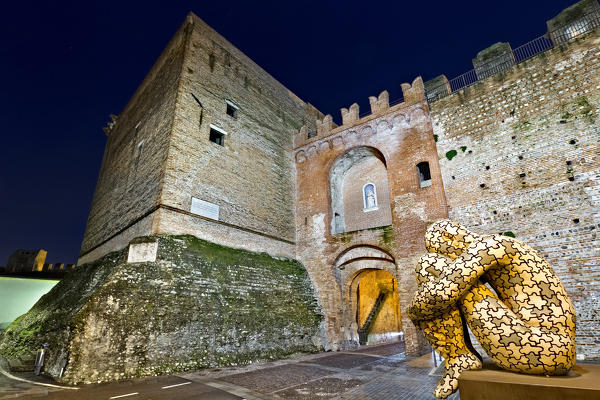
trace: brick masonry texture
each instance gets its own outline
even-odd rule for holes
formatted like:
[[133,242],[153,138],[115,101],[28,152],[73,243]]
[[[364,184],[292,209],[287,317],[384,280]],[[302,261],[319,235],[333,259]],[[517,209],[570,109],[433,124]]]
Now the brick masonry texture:
[[[290,162],[292,147],[292,132],[308,121],[314,122],[319,113],[296,97],[238,50],[196,17],[190,16],[193,27],[186,49],[177,102],[177,109],[172,133],[170,153],[167,165],[162,202],[177,209],[190,210],[191,196],[219,205],[221,212],[220,220],[289,241],[295,240],[293,200],[294,188],[293,166]],[[219,127],[227,132],[223,147],[209,141],[209,124]],[[235,118],[226,114],[226,99],[240,107]],[[198,127],[201,108],[192,95],[196,96],[204,108],[202,126]],[[227,244],[236,246],[235,239]]]
[[[517,238],[531,244],[545,256],[557,272],[575,305],[578,317],[577,330],[577,350],[580,358],[600,360],[600,340],[597,335],[600,322],[600,242],[598,237],[600,196],[600,129],[598,122],[600,95],[599,56],[600,32],[596,31],[575,41],[541,54],[502,73],[489,78],[434,103],[430,108],[449,209],[449,216],[477,232],[486,233],[513,232]],[[458,154],[450,160],[445,155],[453,149]]]
[[[391,215],[387,177],[387,172],[383,163],[377,157],[371,157],[354,166],[346,173],[344,180],[343,191],[345,225],[346,231],[352,231],[390,225],[392,221]],[[372,184],[376,187],[377,208],[373,210],[365,210],[364,199],[364,192],[363,187],[368,184]]]
[[[414,272],[415,261],[424,252],[423,235],[429,222],[446,216],[446,206],[431,122],[428,115],[429,110],[425,100],[422,80],[418,78],[412,84],[403,84],[405,102],[390,108],[380,104],[373,108],[374,113],[360,120],[348,121],[346,125],[328,130],[323,128],[315,137],[302,136],[303,130],[296,134],[295,158],[297,176],[296,218],[297,257],[308,270],[322,303],[327,325],[328,348],[338,349],[356,345],[354,318],[356,312],[352,308],[352,299],[348,298],[348,290],[361,270],[368,268],[383,269],[391,273],[398,281],[402,323],[407,341],[407,352],[416,353],[424,349],[422,338],[404,312],[416,287]],[[332,229],[333,211],[331,207],[330,172],[335,162],[355,148],[371,148],[385,160],[393,226],[336,234]],[[416,165],[423,161],[429,162],[432,176],[432,186],[420,189]],[[393,262],[364,260],[366,254],[374,249],[387,253]],[[336,263],[339,257],[352,251],[356,252],[341,269]]]

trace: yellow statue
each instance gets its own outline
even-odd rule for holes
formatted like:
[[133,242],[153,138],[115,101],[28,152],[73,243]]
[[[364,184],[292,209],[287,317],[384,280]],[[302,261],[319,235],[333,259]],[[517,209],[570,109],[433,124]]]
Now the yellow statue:
[[503,369],[530,374],[565,375],[575,364],[575,334],[576,318],[573,306],[561,282],[547,261],[533,248],[513,238],[500,235],[476,235],[454,221],[444,220],[433,224],[426,232],[425,243],[428,253],[419,260],[416,269],[418,287],[408,311],[410,317],[438,353],[445,358],[445,372],[434,392],[436,398],[445,398],[458,389],[458,376],[462,371],[480,369],[481,362],[471,346],[466,331],[465,322],[491,359]]

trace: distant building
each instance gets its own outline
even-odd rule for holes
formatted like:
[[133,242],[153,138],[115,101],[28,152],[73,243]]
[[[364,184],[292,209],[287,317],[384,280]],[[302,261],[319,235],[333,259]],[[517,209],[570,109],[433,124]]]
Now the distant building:
[[42,271],[47,254],[47,251],[40,249],[30,250],[18,249],[10,256],[6,268],[6,273],[15,273],[37,271]]
[[21,249],[17,249],[10,257],[6,266],[7,267],[0,267],[0,273],[11,274],[22,274],[29,275],[36,272],[53,275],[61,276],[75,268],[75,264],[57,263],[44,263],[47,256],[47,251],[42,249],[29,250]]

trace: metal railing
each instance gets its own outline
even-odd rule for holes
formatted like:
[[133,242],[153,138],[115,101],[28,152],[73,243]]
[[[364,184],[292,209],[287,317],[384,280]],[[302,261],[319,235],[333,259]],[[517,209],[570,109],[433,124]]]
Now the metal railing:
[[595,11],[585,15],[572,23],[553,31],[550,35],[551,38],[555,44],[561,44],[569,41],[574,38],[591,31],[600,26],[600,11]]
[[600,26],[600,11],[595,11],[586,14],[573,23],[555,30],[522,45],[512,50],[514,58],[514,62],[506,61],[499,63],[497,59],[478,66],[479,76],[475,69],[471,70],[448,81],[449,86],[443,83],[434,87],[427,91],[427,99],[431,103],[474,84],[480,80],[495,74],[512,66],[520,63],[552,48],[559,44],[565,43],[577,37],[585,34],[595,29]]
[[473,69],[453,79],[449,80],[450,89],[452,93],[453,92],[459,90],[463,88],[471,85],[478,81],[477,75],[476,74],[475,69]]
[[554,47],[552,40],[546,34],[512,50],[517,64],[535,56],[540,53],[548,50]]

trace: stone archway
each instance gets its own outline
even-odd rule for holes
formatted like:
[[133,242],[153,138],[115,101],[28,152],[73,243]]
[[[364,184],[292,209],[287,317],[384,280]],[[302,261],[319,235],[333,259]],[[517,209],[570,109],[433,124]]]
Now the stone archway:
[[342,280],[342,303],[345,340],[348,347],[400,340],[402,336],[401,310],[399,296],[397,270],[394,259],[388,252],[372,245],[361,245],[348,248],[338,256],[334,265],[339,270]]

